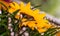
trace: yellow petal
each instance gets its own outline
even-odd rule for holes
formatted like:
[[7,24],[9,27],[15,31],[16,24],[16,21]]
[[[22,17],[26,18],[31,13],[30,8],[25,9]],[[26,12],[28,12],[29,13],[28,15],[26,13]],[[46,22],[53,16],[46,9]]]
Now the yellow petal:
[[23,10],[24,6],[24,4],[21,0],[20,4],[20,8],[22,8]]
[[29,21],[25,22],[22,22],[22,25],[20,26],[27,26],[29,22]]
[[15,10],[11,8],[7,10],[10,11],[8,12],[12,14]]
[[10,7],[13,8],[15,8],[13,4],[14,3],[10,3]]
[[24,18],[23,17],[22,22],[26,21],[28,20]]
[[19,9],[19,7],[18,3],[14,2],[13,1],[15,8]]
[[30,9],[31,7],[30,1],[26,6],[26,8]]
[[15,18],[18,19],[20,18],[20,15],[15,15]]
[[35,15],[36,14],[40,12],[40,11],[41,10],[37,9],[35,10],[34,11]]
[[48,30],[46,29],[39,29],[41,28],[37,29],[39,32],[40,33],[42,33]]
[[33,16],[34,15],[32,10],[25,8],[24,8],[20,10],[20,12],[28,15]]
[[28,27],[30,27],[33,31],[36,26],[35,21],[31,21],[28,23]]
[[36,24],[36,28],[37,27],[43,28],[44,26],[44,24],[40,23],[41,24]]
[[8,9],[9,13],[12,13],[17,10],[21,8],[18,7],[21,7],[17,4],[19,3],[14,2],[12,3],[10,3],[10,8]]
[[51,28],[53,26],[50,24],[45,24],[46,29],[47,28]]

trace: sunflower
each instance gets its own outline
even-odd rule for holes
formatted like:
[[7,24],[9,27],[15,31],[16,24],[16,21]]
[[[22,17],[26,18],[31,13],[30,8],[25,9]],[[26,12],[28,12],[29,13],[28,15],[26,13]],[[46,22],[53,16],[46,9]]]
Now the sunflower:
[[[41,13],[39,14],[40,10],[39,9],[35,9],[35,10],[31,9],[30,1],[28,4],[24,5],[24,3],[23,2],[20,2],[20,5],[14,2],[12,3],[11,4],[10,6],[12,7],[8,10],[9,11],[9,13],[13,13],[14,11],[19,9],[19,12],[17,14],[26,14],[26,15],[29,15],[27,17],[32,16],[34,18],[34,20],[32,19],[32,21],[29,21],[26,17],[23,22],[23,19],[21,19],[22,20],[22,25],[21,26],[27,26],[30,27],[33,31],[35,27],[41,33],[41,32],[44,32],[47,31],[47,29],[51,28],[51,25],[49,24],[49,21],[43,18],[45,17],[46,14],[45,13]],[[17,18],[18,19],[18,17],[20,17],[20,16],[15,16],[15,18]],[[27,20],[26,22],[25,20]],[[14,3],[14,4],[13,3]],[[23,17],[24,18],[24,17]],[[24,21],[25,21],[25,22]]]

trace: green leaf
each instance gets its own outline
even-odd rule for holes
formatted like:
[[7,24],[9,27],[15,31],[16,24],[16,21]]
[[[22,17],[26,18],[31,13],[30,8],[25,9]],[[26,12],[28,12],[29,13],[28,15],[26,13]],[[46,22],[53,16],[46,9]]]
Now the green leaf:
[[1,7],[2,15],[7,15],[8,12],[7,11],[2,8],[4,7]]
[[54,32],[58,32],[57,29],[60,29],[60,27],[55,27],[57,28],[51,28],[47,30],[44,34],[44,36],[51,36]]
[[7,32],[5,32],[2,34],[0,36],[10,36],[10,34],[7,30]]
[[12,15],[16,15],[19,11],[19,9],[15,11],[14,12]]
[[12,14],[8,13],[10,14],[9,17],[12,17],[10,18],[15,19],[15,15],[19,12],[19,9],[13,12],[15,13]]
[[30,28],[28,26],[26,31],[28,31],[29,35],[30,36],[41,36],[41,34],[36,30],[37,29],[33,30]]

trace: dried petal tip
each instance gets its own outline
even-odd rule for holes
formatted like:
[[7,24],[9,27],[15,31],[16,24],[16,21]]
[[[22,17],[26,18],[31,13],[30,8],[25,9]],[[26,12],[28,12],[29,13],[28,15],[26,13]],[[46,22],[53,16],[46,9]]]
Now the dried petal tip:
[[12,2],[12,0],[3,0],[7,2]]

